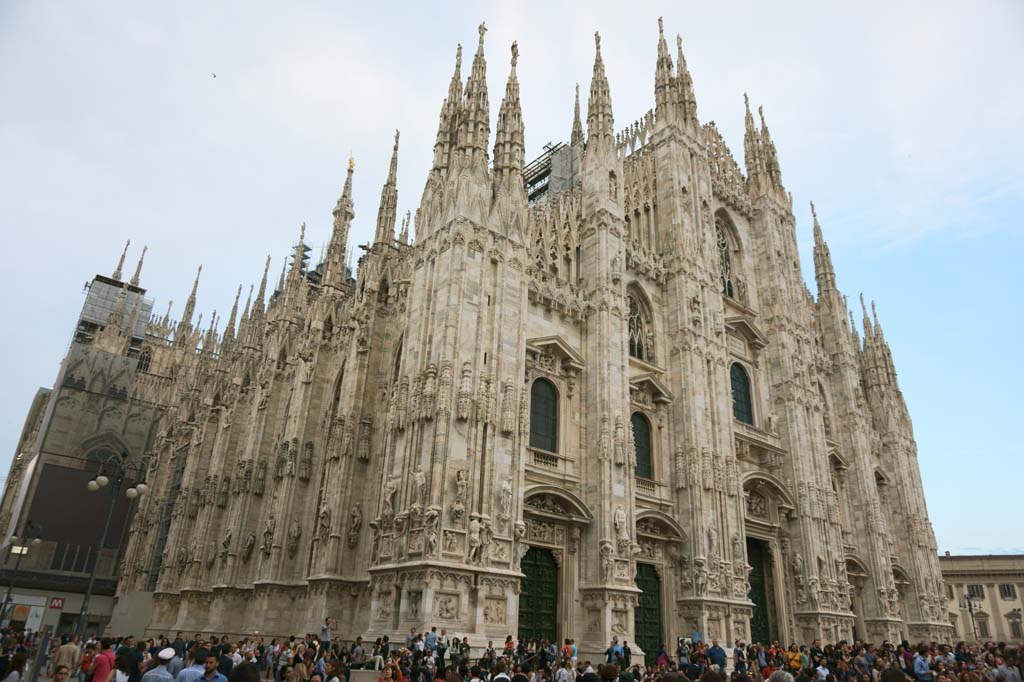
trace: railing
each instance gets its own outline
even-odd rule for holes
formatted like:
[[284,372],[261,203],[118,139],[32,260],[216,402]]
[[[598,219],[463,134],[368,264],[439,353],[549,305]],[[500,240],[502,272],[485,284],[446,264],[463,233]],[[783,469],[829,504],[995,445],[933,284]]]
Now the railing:
[[560,468],[560,459],[557,455],[537,450],[532,450],[533,458],[533,464],[547,468],[558,469]]
[[638,491],[647,495],[656,496],[657,492],[657,484],[652,480],[646,478],[636,477],[636,486]]

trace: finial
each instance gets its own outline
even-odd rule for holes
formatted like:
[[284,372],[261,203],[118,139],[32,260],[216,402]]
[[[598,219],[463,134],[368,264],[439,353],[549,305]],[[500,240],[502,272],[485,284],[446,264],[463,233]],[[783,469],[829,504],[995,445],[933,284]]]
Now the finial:
[[600,54],[601,43],[601,39],[599,31],[595,31],[594,38],[595,36],[595,46],[598,54]]
[[397,129],[395,130],[394,141],[394,148],[397,149],[399,144],[400,131]]
[[876,305],[874,300],[872,299],[871,304],[872,317],[876,327],[879,326]]
[[763,128],[767,127],[766,126],[763,111],[763,105],[759,105],[758,108],[758,112],[762,127]]
[[348,162],[348,170],[350,171],[354,171],[355,165],[354,157],[351,151],[350,152]]
[[129,283],[132,286],[138,286],[145,256],[149,247],[145,244],[141,254],[134,273]]
[[120,281],[122,274],[122,270],[126,255],[127,250],[131,244],[130,239],[127,240],[114,272],[113,272],[111,277],[112,279]]
[[519,55],[519,51],[518,49],[517,42],[513,41],[511,48],[511,55],[512,53],[511,61],[511,65],[513,69],[516,67]]
[[301,248],[304,242],[304,237],[306,229],[306,225],[304,221],[300,224],[300,231],[299,242]]
[[810,203],[811,212],[815,222],[817,222],[817,216],[814,201],[813,203],[813,199]]
[[484,35],[487,30],[485,22],[481,22],[478,28],[479,38],[478,46],[482,48],[484,41]]
[[744,99],[745,107],[748,113],[750,112],[749,98],[747,93],[745,91],[743,95]]
[[664,36],[663,23],[663,17],[659,16],[658,19],[658,24],[659,34],[662,38]]
[[676,38],[677,46],[677,50],[680,55],[681,55],[682,51],[682,41],[681,34],[677,34]]
[[461,68],[462,60],[462,47],[461,43],[457,44],[456,61],[456,70],[459,70]]

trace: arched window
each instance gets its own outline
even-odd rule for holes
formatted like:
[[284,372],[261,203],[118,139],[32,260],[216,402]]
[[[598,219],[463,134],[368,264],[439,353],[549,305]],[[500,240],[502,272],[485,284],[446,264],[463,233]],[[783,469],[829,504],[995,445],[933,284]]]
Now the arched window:
[[152,358],[150,351],[146,349],[139,354],[137,368],[139,372],[149,372]]
[[734,419],[749,424],[754,425],[752,405],[750,381],[748,373],[740,363],[733,363],[730,370]]
[[531,390],[530,421],[530,447],[551,452],[558,452],[558,396],[557,391],[551,383],[544,379],[537,379],[533,384]]
[[653,461],[650,423],[642,413],[634,412],[631,418],[636,456],[635,475],[640,478],[653,479]]
[[628,318],[629,354],[634,357],[647,362],[654,362],[654,337],[646,307],[634,294],[627,295],[628,303]]

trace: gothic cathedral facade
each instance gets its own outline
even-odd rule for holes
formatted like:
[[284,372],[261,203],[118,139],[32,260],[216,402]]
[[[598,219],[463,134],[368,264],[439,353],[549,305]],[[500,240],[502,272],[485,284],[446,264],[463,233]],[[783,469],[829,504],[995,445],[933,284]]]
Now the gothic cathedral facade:
[[223,335],[193,324],[195,285],[181,320],[151,320],[131,390],[164,410],[149,456],[151,492],[141,499],[122,565],[119,599],[151,594],[150,633],[194,632],[290,634],[315,631],[325,616],[335,617],[343,638],[403,634],[437,625],[480,646],[506,637],[574,638],[583,652],[602,651],[616,634],[648,651],[696,631],[721,640],[948,639],[951,634],[934,538],[925,505],[911,424],[881,325],[865,311],[862,337],[836,284],[829,251],[814,216],[815,298],[805,284],[798,259],[794,211],[767,126],[747,109],[743,172],[712,123],[701,124],[681,45],[674,60],[662,32],[657,49],[654,110],[617,133],[598,35],[584,131],[578,93],[570,140],[526,166],[515,44],[492,147],[483,26],[467,80],[461,80],[461,47],[440,116],[433,162],[418,209],[396,226],[398,134],[378,211],[375,236],[353,272],[346,266],[349,228],[354,216],[351,161],[323,262],[308,265],[303,237],[274,292],[264,279],[239,316],[234,308]]

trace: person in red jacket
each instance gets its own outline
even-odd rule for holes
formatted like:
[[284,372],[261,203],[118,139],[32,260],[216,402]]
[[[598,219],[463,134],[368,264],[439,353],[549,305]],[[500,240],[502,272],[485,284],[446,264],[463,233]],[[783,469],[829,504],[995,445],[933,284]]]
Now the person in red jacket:
[[112,640],[104,637],[101,641],[101,649],[94,659],[92,666],[92,682],[109,682],[109,678],[114,667],[115,657],[112,647]]

